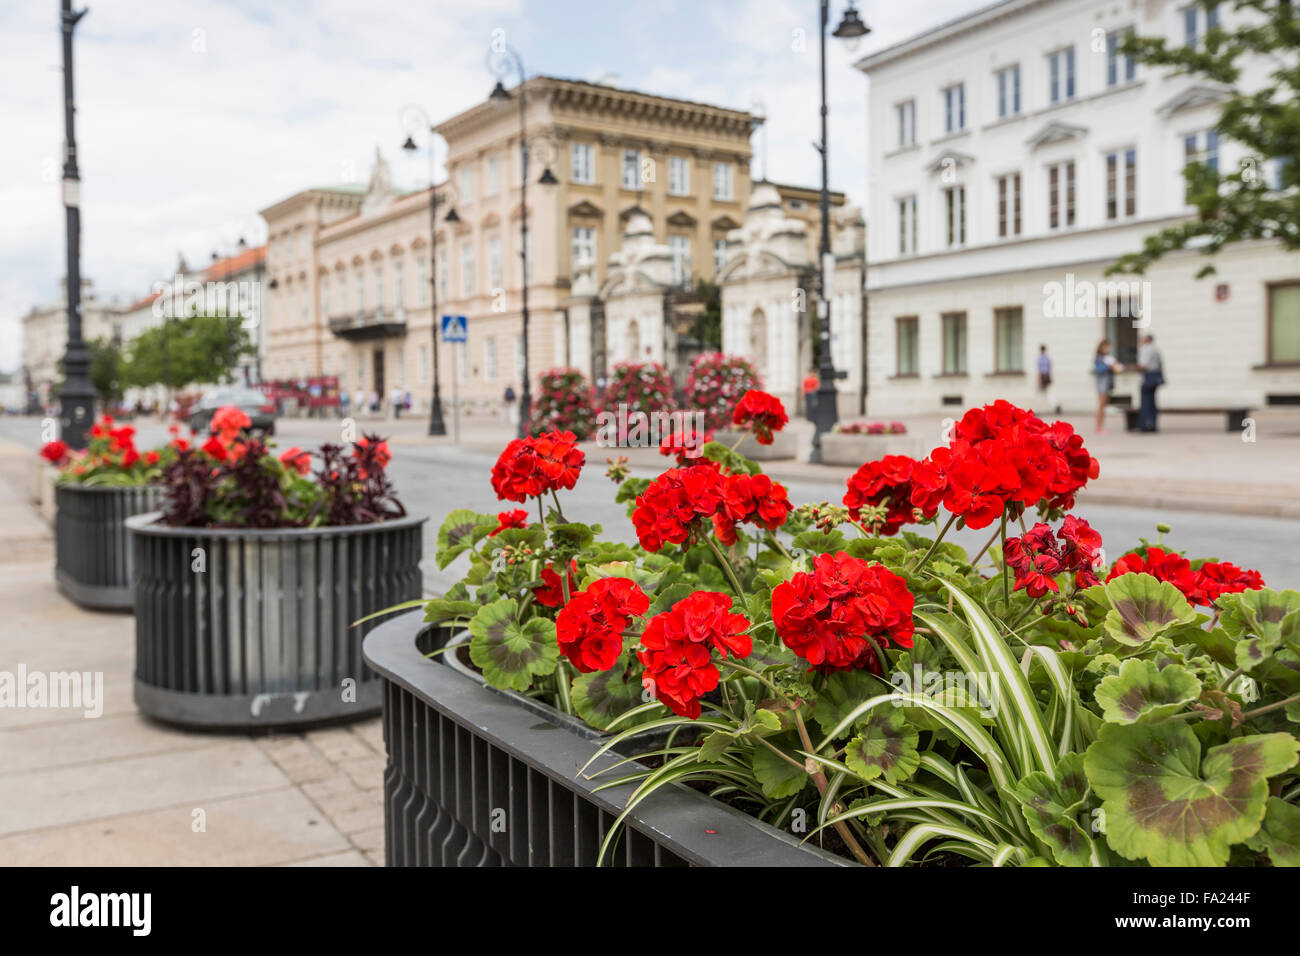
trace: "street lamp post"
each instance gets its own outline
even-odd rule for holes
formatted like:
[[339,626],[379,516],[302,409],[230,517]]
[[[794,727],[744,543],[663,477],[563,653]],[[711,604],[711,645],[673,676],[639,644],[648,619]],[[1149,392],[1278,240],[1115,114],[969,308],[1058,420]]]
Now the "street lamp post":
[[[529,148],[526,136],[526,110],[525,87],[527,76],[521,57],[513,48],[504,45],[499,49],[494,49],[489,61],[492,69],[498,80],[489,97],[493,102],[506,103],[512,97],[501,82],[503,78],[512,74],[518,77],[517,97],[519,106],[521,177],[520,181],[521,263],[522,375],[518,435],[521,439],[528,434],[532,400],[529,365],[529,314],[528,301],[529,281],[527,192]],[[552,185],[558,182],[548,166],[538,181],[543,185]]]
[[[429,173],[430,195],[429,205],[430,217],[430,291],[433,380],[432,404],[428,435],[433,436],[445,436],[447,431],[444,419],[440,389],[438,290],[437,231],[438,189],[435,183],[435,133],[428,115],[417,107],[411,108],[429,134]],[[412,136],[408,136],[401,148],[412,153],[418,148]],[[454,223],[459,221],[453,202],[445,221]]]
[[[820,200],[821,230],[819,250],[819,316],[820,320],[819,379],[814,417],[815,427],[809,461],[813,463],[822,463],[822,436],[833,429],[838,419],[836,378],[844,377],[847,372],[835,372],[831,353],[830,283],[834,281],[835,264],[831,246],[828,169],[828,120],[826,54],[826,34],[829,23],[829,0],[820,0],[820,105],[821,141],[816,145],[821,157],[822,177]],[[871,30],[862,21],[850,0],[842,20],[832,35],[853,45]]]
[[74,122],[73,30],[87,11],[73,12],[70,0],[62,0],[61,19],[63,49],[64,85],[65,155],[62,185],[66,224],[66,283],[67,341],[63,363],[65,379],[59,394],[62,438],[72,449],[84,449],[87,443],[86,434],[93,416],[94,390],[89,378],[90,354],[83,337],[80,265],[80,221],[79,217],[80,181],[77,163]]

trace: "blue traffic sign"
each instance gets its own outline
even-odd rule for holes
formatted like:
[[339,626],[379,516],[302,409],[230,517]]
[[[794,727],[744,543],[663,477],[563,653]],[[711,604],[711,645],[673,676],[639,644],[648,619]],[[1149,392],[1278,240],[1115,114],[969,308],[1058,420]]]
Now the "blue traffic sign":
[[447,343],[462,343],[467,341],[467,318],[463,315],[442,315],[441,320],[442,340]]

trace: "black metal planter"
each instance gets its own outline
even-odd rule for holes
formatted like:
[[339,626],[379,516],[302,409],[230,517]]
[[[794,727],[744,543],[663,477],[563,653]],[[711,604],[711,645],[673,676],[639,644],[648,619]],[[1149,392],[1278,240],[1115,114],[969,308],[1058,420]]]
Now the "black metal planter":
[[[578,774],[600,745],[554,723],[424,656],[448,640],[449,630],[424,624],[419,611],[395,617],[372,631],[365,641],[365,660],[383,679],[383,722],[388,761],[385,777],[386,864],[393,866],[594,866],[602,842],[633,789],[630,785],[596,791],[599,782]],[[804,866],[853,865],[695,791],[668,786],[645,800],[624,821],[625,828],[607,862],[616,866]]]
[[351,627],[358,619],[396,603],[421,597],[422,516],[368,525],[326,528],[261,530],[180,528],[161,524],[157,513],[129,519],[135,575],[136,650],[135,703],[145,714],[168,722],[196,728],[227,729],[276,728],[362,718],[379,712],[380,682],[361,657],[362,638],[378,621]]
[[56,579],[61,592],[82,607],[107,610],[130,610],[133,603],[131,554],[125,522],[127,518],[156,509],[160,502],[160,489],[156,486],[94,486],[60,484],[55,486],[55,561]]

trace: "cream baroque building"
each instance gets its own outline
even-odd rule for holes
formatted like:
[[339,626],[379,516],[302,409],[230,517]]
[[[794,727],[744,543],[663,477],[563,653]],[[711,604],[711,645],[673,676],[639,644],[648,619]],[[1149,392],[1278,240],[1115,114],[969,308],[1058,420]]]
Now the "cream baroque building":
[[[1193,251],[1165,256],[1135,285],[1115,286],[1104,270],[1122,254],[1141,249],[1143,237],[1194,214],[1184,199],[1183,165],[1194,157],[1231,171],[1248,158],[1213,132],[1226,92],[1199,79],[1137,64],[1120,55],[1118,42],[1127,31],[1194,45],[1217,23],[1232,29],[1235,12],[1224,2],[1211,12],[1196,4],[1150,0],[1006,0],[862,59],[856,66],[869,76],[869,240],[869,409],[878,416],[966,407],[1003,397],[1031,406],[1044,400],[1035,393],[1036,357],[1045,344],[1054,364],[1055,402],[1076,411],[1094,406],[1093,353],[1100,338],[1112,338],[1120,362],[1134,363],[1140,334],[1150,330],[1163,353],[1167,385],[1159,394],[1164,407],[1251,406],[1300,402],[1300,256],[1267,242],[1232,244],[1216,257],[1217,277],[1194,278],[1207,259]],[[1138,404],[1139,374],[1120,374],[1114,397]],[[1243,73],[1242,87],[1252,89],[1264,78],[1266,65],[1253,62]],[[1139,316],[1124,315],[1124,296],[1138,303]]]
[[[655,243],[667,249],[668,281],[678,287],[714,277],[727,256],[727,237],[742,221],[749,194],[750,134],[760,120],[747,112],[541,75],[526,81],[525,135],[531,148],[528,180],[530,369],[534,375],[556,365],[575,365],[567,308],[575,263],[591,260],[600,283],[634,213],[643,212]],[[265,380],[337,375],[348,394],[409,390],[426,410],[432,374],[428,190],[406,193],[393,189],[385,162],[378,156],[368,185],[307,189],[261,211],[268,226]],[[494,405],[508,384],[520,391],[522,360],[519,112],[515,100],[506,106],[486,101],[436,126],[448,143],[447,178],[440,188],[436,270],[439,313],[467,316],[470,340],[463,346],[438,349],[444,401],[450,401],[453,374],[461,401],[471,408]],[[788,190],[790,207],[810,216],[808,190]],[[454,207],[458,222],[446,222],[445,213]],[[549,169],[555,184],[538,182]]]
[[[66,279],[60,279],[59,299],[45,305],[33,307],[22,319],[23,339],[23,375],[25,387],[36,393],[38,404],[48,408],[56,399],[56,389],[62,378],[58,365],[67,350],[67,308]],[[122,340],[121,311],[118,305],[97,298],[91,279],[82,279],[81,299],[83,339],[88,343],[95,340]]]

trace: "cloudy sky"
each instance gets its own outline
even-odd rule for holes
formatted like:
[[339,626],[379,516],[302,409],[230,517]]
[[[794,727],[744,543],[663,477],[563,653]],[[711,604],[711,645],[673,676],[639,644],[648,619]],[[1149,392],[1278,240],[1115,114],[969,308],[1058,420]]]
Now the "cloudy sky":
[[[481,101],[493,84],[484,62],[492,31],[502,29],[531,74],[546,73],[764,111],[768,175],[777,181],[817,184],[817,3],[813,0],[431,0],[87,0],[91,9],[76,30],[77,135],[83,188],[82,271],[103,295],[129,301],[148,293],[153,282],[169,274],[180,252],[194,265],[246,238],[251,244],[264,239],[264,225],[255,211],[304,187],[367,179],[376,145],[389,157],[397,182],[416,185],[427,176],[427,160],[402,157],[402,107],[417,102],[438,120]],[[6,149],[0,151],[0,371],[21,365],[21,314],[54,296],[64,268],[64,223],[59,197],[62,134],[59,0],[0,4],[0,103]],[[831,182],[858,203],[865,201],[865,77],[850,66],[851,54],[834,41],[829,56]],[[859,6],[872,31],[853,56],[879,48],[991,2],[987,0],[867,0]],[[753,142],[758,176],[764,150],[761,132]],[[844,9],[844,0],[832,0],[832,27]]]

